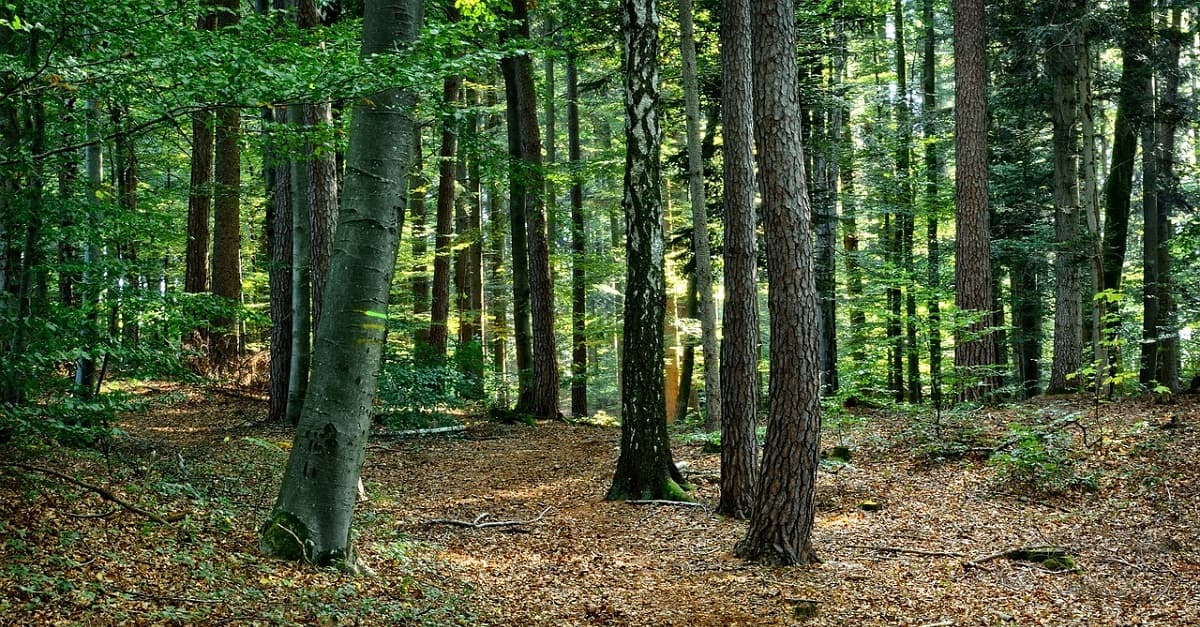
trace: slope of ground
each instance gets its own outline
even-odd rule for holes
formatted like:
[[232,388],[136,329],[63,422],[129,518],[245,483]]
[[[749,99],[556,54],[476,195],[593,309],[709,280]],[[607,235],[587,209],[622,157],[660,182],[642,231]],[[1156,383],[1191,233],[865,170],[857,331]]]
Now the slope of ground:
[[[824,563],[808,568],[763,568],[731,557],[746,523],[714,516],[707,507],[603,502],[617,454],[618,429],[546,423],[535,427],[474,424],[459,438],[373,439],[363,473],[369,497],[357,513],[357,543],[377,577],[356,579],[328,570],[263,560],[256,551],[257,528],[273,501],[289,443],[286,431],[261,426],[264,403],[215,392],[175,391],[170,403],[121,419],[122,435],[104,453],[28,448],[5,453],[12,465],[0,467],[0,495],[8,505],[0,516],[0,624],[475,624],[752,625],[1197,624],[1200,616],[1200,547],[1194,526],[1200,505],[1195,468],[1200,443],[1196,404],[1188,402],[1166,408],[1127,402],[1090,411],[1055,402],[1039,409],[1074,417],[1068,436],[1077,441],[1076,474],[1091,477],[1095,490],[1031,497],[996,483],[996,469],[961,448],[947,462],[913,454],[912,416],[878,415],[827,435],[851,445],[853,460],[820,473],[814,540]],[[702,506],[716,502],[718,456],[685,441],[676,446]],[[988,557],[1028,545],[1064,547],[1074,558],[1066,570],[1051,571],[1039,563]],[[38,468],[56,470],[106,489],[173,522],[158,524]],[[1023,408],[972,413],[966,419],[1003,441],[1004,428]],[[863,511],[865,500],[878,504],[878,511]]]

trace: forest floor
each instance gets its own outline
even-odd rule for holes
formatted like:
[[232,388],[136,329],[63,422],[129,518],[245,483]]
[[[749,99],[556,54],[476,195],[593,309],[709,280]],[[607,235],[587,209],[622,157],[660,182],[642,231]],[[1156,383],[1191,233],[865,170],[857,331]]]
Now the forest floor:
[[[455,437],[372,438],[363,472],[369,498],[356,513],[356,544],[377,576],[353,578],[333,570],[266,560],[257,553],[257,527],[268,515],[290,444],[287,431],[262,424],[266,403],[214,390],[156,386],[147,390],[153,406],[118,419],[122,433],[102,452],[48,446],[0,451],[0,624],[231,624],[761,625],[1200,624],[1200,403],[1187,397],[1172,406],[1130,401],[1092,408],[1084,400],[1062,399],[941,417],[874,411],[867,417],[829,416],[824,448],[844,442],[852,452],[850,463],[828,462],[819,476],[814,542],[823,563],[811,567],[767,568],[734,558],[730,550],[745,532],[745,522],[714,515],[719,455],[705,452],[699,438],[678,437],[674,447],[702,507],[604,502],[618,450],[619,428],[590,426],[473,424]],[[1062,547],[1072,558],[1056,565],[1005,558],[1000,552],[1034,546]],[[168,523],[126,510],[49,470],[106,490]],[[1038,438],[1009,428],[1019,422],[1042,424]],[[1006,464],[985,461],[995,448],[1009,452]]]

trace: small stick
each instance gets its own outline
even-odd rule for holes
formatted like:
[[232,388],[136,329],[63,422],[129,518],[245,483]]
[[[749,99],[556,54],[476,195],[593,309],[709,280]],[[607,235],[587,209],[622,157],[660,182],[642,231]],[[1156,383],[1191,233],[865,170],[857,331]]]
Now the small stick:
[[509,520],[503,521],[481,522],[490,515],[487,513],[480,514],[474,521],[470,521],[454,519],[435,519],[424,522],[425,525],[442,524],[478,529],[483,528],[514,526],[530,524],[540,521],[551,508],[547,507],[535,517],[527,520]]
[[665,500],[657,499],[649,500],[627,500],[626,503],[632,505],[655,505],[668,506],[695,507],[707,510],[708,506],[703,503],[684,501]]
[[170,525],[169,521],[157,514],[139,507],[124,500],[108,489],[76,479],[70,476],[55,470],[38,466],[16,462],[0,462],[0,466],[14,467],[49,475],[75,485],[89,490],[129,511],[146,517],[155,522],[165,525]]

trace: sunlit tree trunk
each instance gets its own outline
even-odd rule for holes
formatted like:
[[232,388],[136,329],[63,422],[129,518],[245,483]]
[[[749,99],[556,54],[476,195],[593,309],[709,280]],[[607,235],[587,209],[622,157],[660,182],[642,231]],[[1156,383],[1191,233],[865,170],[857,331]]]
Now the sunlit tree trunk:
[[456,161],[458,153],[458,132],[453,112],[458,99],[461,81],[457,75],[443,79],[442,105],[446,108],[441,121],[441,142],[438,156],[439,178],[436,217],[434,270],[432,288],[432,299],[428,349],[428,354],[421,356],[436,361],[445,360],[447,349],[452,251],[454,240],[454,215],[456,200]]
[[[241,305],[240,227],[241,173],[240,137],[241,133],[241,111],[236,107],[223,107],[218,110],[215,134],[213,211],[212,294],[225,300],[223,305],[231,310]],[[216,320],[211,349],[213,364],[219,369],[230,367],[240,354],[238,320],[232,315],[223,315]],[[238,23],[240,3],[233,0],[220,0],[217,6],[223,8],[217,14],[217,28],[226,30],[226,36],[234,36],[232,27]]]
[[1181,49],[1186,37],[1182,29],[1182,10],[1176,6],[1170,12],[1168,28],[1164,32],[1164,49],[1162,86],[1158,128],[1160,146],[1158,216],[1159,245],[1157,250],[1158,286],[1158,350],[1155,380],[1173,393],[1179,390],[1179,338],[1175,289],[1176,281],[1172,273],[1171,241],[1174,235],[1171,218],[1174,213],[1186,206],[1180,194],[1179,174],[1177,170],[1176,137],[1183,115],[1180,87],[1182,71],[1180,64]]
[[942,290],[941,277],[941,254],[938,230],[940,218],[939,190],[944,176],[944,168],[935,141],[937,136],[936,49],[936,35],[934,19],[934,0],[923,0],[922,11],[924,31],[922,66],[922,119],[924,147],[925,186],[924,193],[926,207],[927,285],[930,295],[926,303],[928,315],[930,390],[930,399],[938,411],[942,405],[942,347],[940,298]]
[[[360,469],[364,457],[386,325],[388,298],[399,238],[398,217],[402,210],[412,145],[412,96],[403,89],[389,88],[360,100],[353,113],[341,214],[333,250],[325,312],[316,335],[312,379],[276,503],[267,522],[262,527],[261,548],[268,556],[321,564],[335,564],[357,572],[363,565],[352,549],[350,531]],[[365,10],[362,55],[387,54],[415,38],[421,20],[421,3],[411,0],[367,0]]]

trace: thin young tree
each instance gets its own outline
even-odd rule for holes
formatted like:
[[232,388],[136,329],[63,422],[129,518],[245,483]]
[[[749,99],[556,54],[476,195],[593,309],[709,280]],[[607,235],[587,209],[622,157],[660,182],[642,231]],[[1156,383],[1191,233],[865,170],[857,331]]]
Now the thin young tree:
[[712,283],[712,265],[708,233],[708,221],[705,190],[703,157],[701,147],[700,110],[695,41],[691,0],[680,0],[679,16],[681,29],[680,38],[682,57],[687,142],[689,197],[692,212],[696,286],[701,324],[701,336],[703,349],[706,404],[705,426],[710,431],[719,429],[721,424],[721,406],[718,337],[715,302]]
[[623,208],[625,213],[627,273],[624,322],[621,405],[622,431],[620,453],[613,481],[606,498],[610,500],[662,499],[686,499],[681,475],[672,461],[667,430],[662,335],[666,301],[664,263],[663,202],[661,194],[661,130],[659,116],[660,95],[658,85],[659,17],[655,0],[629,0],[623,3],[622,33],[624,42],[622,60],[624,69],[626,153]]
[[571,177],[570,199],[571,211],[572,273],[572,319],[571,414],[575,417],[587,416],[588,411],[588,351],[586,330],[587,298],[586,248],[587,244],[585,215],[583,209],[583,186],[579,107],[578,72],[575,53],[570,51],[567,58],[567,104],[568,148]]
[[720,374],[722,392],[720,513],[737,518],[749,518],[753,507],[754,474],[757,470],[756,414],[758,406],[759,325],[757,283],[757,236],[756,232],[752,94],[752,65],[749,0],[726,0],[722,5],[719,37],[722,51],[722,99],[723,185],[726,220],[724,232],[724,280],[725,292],[722,351]]
[[744,559],[779,565],[809,564],[818,560],[810,539],[815,511],[815,484],[819,459],[820,413],[818,339],[811,330],[817,328],[818,306],[813,264],[813,246],[810,230],[810,204],[806,187],[796,80],[794,6],[792,0],[753,0],[751,18],[754,70],[754,120],[760,173],[768,271],[770,342],[768,428],[754,509],[746,536],[735,546],[735,553]]
[[[351,522],[375,394],[387,314],[388,297],[399,239],[398,217],[403,206],[413,141],[412,97],[406,89],[392,87],[358,100],[353,113],[341,214],[335,238],[326,302],[327,307],[316,335],[312,379],[275,507],[262,529],[261,548],[268,556],[320,564],[335,564],[355,572],[365,570],[351,544]],[[365,6],[362,56],[394,54],[417,36],[423,4],[416,0],[367,0]]]

